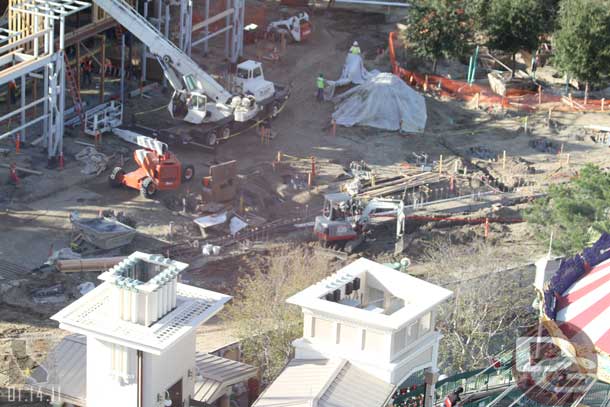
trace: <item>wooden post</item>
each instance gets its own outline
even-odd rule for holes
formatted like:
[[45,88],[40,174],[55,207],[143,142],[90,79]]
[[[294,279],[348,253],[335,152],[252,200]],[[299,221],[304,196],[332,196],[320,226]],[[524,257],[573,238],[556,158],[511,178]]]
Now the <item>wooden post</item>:
[[588,80],[585,84],[585,90],[584,103],[585,109],[588,102],[589,87],[589,83]]
[[541,105],[542,101],[542,88],[540,84],[538,87],[538,104]]
[[486,240],[489,236],[489,220],[486,216],[485,221],[485,230],[484,235]]
[[480,92],[476,93],[475,98],[475,108],[478,109],[479,109],[480,101],[480,93],[478,93]]
[[457,175],[458,171],[458,162],[457,159],[454,163],[454,173],[456,173]]
[[104,33],[103,35],[102,33],[101,40],[101,61],[100,80],[99,99],[100,103],[104,103],[104,91],[105,71],[105,59],[106,55],[105,50],[105,42],[106,42]]
[[440,155],[439,162],[439,176],[441,175],[443,167],[443,157],[444,156]]
[[426,73],[424,81],[424,92],[427,92],[428,88],[428,76]]

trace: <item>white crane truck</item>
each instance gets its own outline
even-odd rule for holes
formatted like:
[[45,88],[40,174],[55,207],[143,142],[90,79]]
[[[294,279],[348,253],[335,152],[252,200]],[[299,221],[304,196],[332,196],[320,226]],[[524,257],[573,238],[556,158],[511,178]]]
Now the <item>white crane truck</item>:
[[168,109],[172,116],[198,126],[189,132],[190,136],[203,141],[206,145],[213,146],[221,140],[230,138],[234,134],[263,120],[274,118],[283,108],[289,96],[289,88],[277,85],[265,79],[261,62],[248,60],[237,65],[234,93],[229,92],[185,53],[164,36],[150,23],[127,3],[122,0],[94,0],[96,4],[147,46],[152,54],[156,57],[164,71],[165,76],[174,90]]

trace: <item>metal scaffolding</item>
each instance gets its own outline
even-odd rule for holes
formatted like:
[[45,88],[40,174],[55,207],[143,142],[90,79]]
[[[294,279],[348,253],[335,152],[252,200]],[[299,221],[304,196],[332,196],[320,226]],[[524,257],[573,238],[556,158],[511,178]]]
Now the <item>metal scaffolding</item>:
[[[204,20],[190,28],[192,32],[198,31],[203,29],[204,36],[192,42],[192,45],[197,45],[203,43],[204,47],[203,50],[206,55],[208,51],[208,44],[209,40],[221,34],[225,33],[225,55],[232,63],[236,63],[239,57],[243,55],[243,37],[245,4],[245,0],[226,0],[226,6],[225,10],[213,16],[209,16],[210,10],[210,0],[204,0]],[[223,19],[225,20],[225,26],[212,33],[209,32],[210,25]]]
[[[192,43],[191,40],[193,7],[192,0],[165,1],[161,0],[145,0],[143,4],[143,11],[142,15],[150,21],[166,38],[170,39],[171,10],[170,6],[179,6],[179,31],[177,41],[177,46],[191,56]],[[147,58],[152,57],[145,45],[142,46],[142,61],[141,82],[147,81]],[[163,79],[164,86],[166,86],[166,79]],[[154,11],[151,7],[155,7]]]
[[[0,86],[18,81],[21,89],[21,95],[18,106],[0,118],[0,123],[15,121],[19,124],[15,127],[9,126],[7,130],[0,134],[0,140],[10,137],[19,137],[19,141],[25,141],[36,125],[42,124],[42,135],[47,147],[49,160],[63,156],[63,140],[65,96],[64,31],[66,17],[90,7],[90,3],[77,0],[22,0],[9,3],[9,28],[0,31]],[[43,91],[41,98],[36,98],[35,84],[31,102],[26,103],[26,78],[41,78],[43,82]],[[58,27],[59,39],[54,39]],[[30,118],[26,117],[28,112],[33,113]]]

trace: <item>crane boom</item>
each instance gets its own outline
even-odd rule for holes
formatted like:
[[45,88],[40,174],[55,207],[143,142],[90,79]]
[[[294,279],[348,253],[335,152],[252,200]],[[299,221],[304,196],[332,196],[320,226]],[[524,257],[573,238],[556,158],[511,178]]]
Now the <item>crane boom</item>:
[[183,51],[166,38],[148,21],[128,4],[122,0],[94,0],[97,5],[123,26],[148,47],[150,51],[159,61],[169,82],[176,91],[189,93],[196,91],[203,93],[210,99],[218,103],[229,105],[233,96],[208,74],[203,70]]

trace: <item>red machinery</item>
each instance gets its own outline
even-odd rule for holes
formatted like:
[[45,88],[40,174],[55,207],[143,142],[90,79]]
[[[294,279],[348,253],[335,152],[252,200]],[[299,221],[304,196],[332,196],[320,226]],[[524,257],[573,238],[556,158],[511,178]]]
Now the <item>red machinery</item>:
[[194,168],[191,164],[183,166],[174,154],[169,151],[167,144],[158,141],[149,137],[139,135],[132,133],[129,140],[123,136],[118,136],[128,141],[146,148],[134,150],[134,159],[139,168],[134,171],[127,173],[120,167],[115,167],[109,176],[109,182],[112,187],[119,187],[123,185],[140,191],[145,198],[152,198],[158,190],[175,190],[184,182],[190,181],[194,176]]

